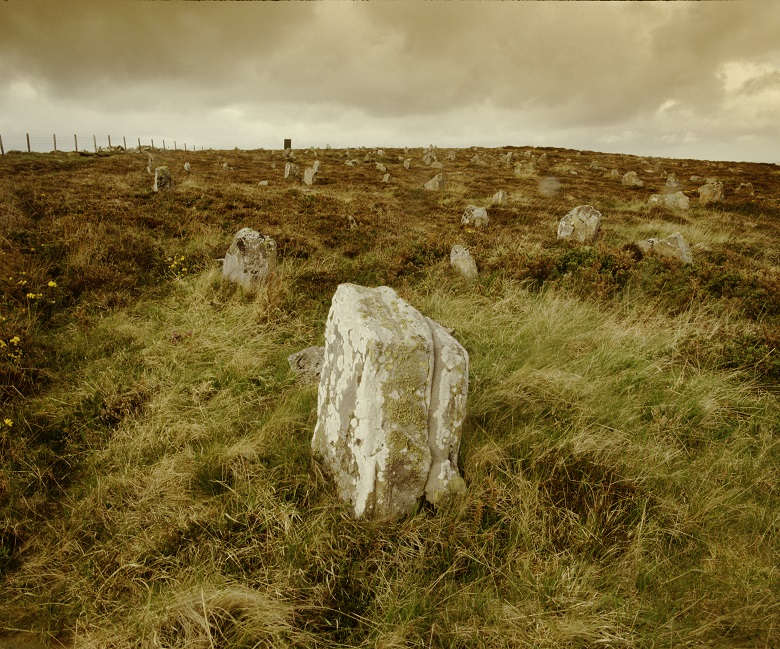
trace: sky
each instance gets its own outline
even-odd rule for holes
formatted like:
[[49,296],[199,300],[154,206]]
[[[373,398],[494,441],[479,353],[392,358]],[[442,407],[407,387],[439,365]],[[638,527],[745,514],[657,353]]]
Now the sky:
[[105,0],[7,0],[0,2],[0,132],[5,150],[26,148],[25,134],[29,132],[33,149],[50,150],[56,133],[59,148],[73,148],[73,133],[78,135],[80,148],[91,148],[93,133],[100,144],[142,141],[220,149],[280,149],[288,137],[295,147],[454,147],[547,146],[648,156],[780,163],[780,3],[776,2],[501,2],[145,2]]

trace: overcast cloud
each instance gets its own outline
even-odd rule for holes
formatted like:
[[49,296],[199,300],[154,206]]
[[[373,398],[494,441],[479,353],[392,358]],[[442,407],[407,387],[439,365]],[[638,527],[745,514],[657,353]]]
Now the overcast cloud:
[[283,137],[292,137],[294,146],[421,146],[433,143],[441,147],[540,145],[675,157],[780,162],[780,12],[775,2],[709,3],[442,3],[435,2],[309,3],[191,3],[9,0],[0,4],[0,131],[6,148],[22,148],[26,131],[45,149],[53,132],[64,145],[72,142],[72,134],[174,140],[215,148],[280,148]]

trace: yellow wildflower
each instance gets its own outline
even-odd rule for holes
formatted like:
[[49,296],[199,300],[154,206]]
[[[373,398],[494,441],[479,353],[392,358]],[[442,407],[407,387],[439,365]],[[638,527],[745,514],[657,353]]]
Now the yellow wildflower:
[[7,418],[5,418],[4,421],[5,425],[9,427],[10,427],[13,425],[13,421],[11,419]]
[[54,280],[50,280],[48,283],[48,286],[53,288],[57,286],[56,282]]

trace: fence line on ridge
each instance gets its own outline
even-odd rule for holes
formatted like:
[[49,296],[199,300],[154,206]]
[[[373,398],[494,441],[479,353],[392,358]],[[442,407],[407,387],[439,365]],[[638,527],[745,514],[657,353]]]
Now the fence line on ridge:
[[72,143],[69,137],[63,138],[58,138],[56,132],[49,136],[31,135],[26,132],[24,136],[4,136],[0,133],[0,155],[13,152],[39,153],[58,152],[85,152],[98,153],[102,151],[131,150],[139,150],[148,148],[152,150],[171,150],[196,151],[196,147],[185,142],[180,147],[177,140],[165,139],[159,139],[156,147],[153,137],[143,142],[140,137],[130,142],[129,148],[126,136],[113,136],[109,134],[102,136],[73,134]]

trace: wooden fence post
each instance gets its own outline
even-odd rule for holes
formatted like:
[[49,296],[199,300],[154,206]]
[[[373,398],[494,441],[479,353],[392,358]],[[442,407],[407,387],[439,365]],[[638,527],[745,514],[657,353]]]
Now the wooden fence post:
[[57,151],[57,145],[56,138],[56,134],[53,134],[53,138],[54,150],[55,154]]
[[187,150],[187,145],[188,144],[184,143],[184,149],[186,153]]
[[4,149],[2,141],[2,137],[0,134],[0,155],[4,155]]
[[74,134],[74,143],[75,151],[78,152],[77,136],[78,135]]
[[167,149],[166,148],[165,141],[164,138],[162,142],[163,146],[163,150]]
[[28,153],[31,153],[30,142],[29,133],[26,134],[27,143],[27,147]]
[[177,150],[177,143],[175,139],[174,142],[174,150]]
[[151,148],[154,149],[154,142],[152,138],[151,141]]
[[110,150],[111,148],[111,141],[110,134],[107,136],[108,140],[108,146]]
[[140,136],[138,139],[138,148],[139,152],[141,151],[141,147]]
[[96,142],[96,137],[93,133],[93,142],[94,148],[96,155],[98,152],[98,150]]
[[123,147],[125,151],[127,150],[126,139],[124,135],[123,137]]

